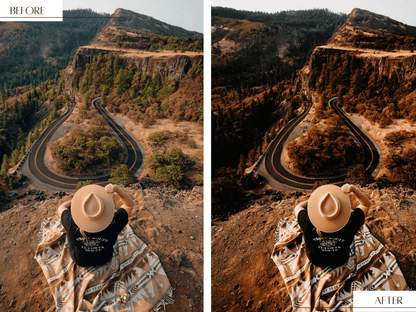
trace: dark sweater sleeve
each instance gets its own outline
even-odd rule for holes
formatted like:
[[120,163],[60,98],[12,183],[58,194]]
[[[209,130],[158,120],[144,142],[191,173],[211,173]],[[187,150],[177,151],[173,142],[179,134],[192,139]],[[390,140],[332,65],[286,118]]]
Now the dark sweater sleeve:
[[307,211],[303,209],[298,213],[297,218],[299,224],[301,228],[304,233],[307,232],[308,226],[308,216]]
[[63,226],[67,233],[71,233],[75,232],[76,228],[74,230],[73,225],[73,224],[71,221],[72,217],[70,211],[68,210],[64,210],[61,215],[61,221],[63,225]]
[[363,210],[359,209],[361,208],[356,208],[351,214],[352,232],[355,233],[358,231],[365,222],[365,216]]
[[118,233],[120,233],[125,226],[127,225],[128,221],[128,214],[126,210],[122,208],[120,208],[116,211],[115,216],[115,226],[116,224],[115,231]]

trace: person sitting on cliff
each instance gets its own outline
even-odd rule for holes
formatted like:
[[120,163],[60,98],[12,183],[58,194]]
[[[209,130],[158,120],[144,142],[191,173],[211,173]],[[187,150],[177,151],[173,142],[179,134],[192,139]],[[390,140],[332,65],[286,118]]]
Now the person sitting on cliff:
[[[109,184],[104,188],[97,185],[88,185],[81,188],[77,191],[71,201],[67,201],[59,206],[58,211],[62,224],[67,234],[68,240],[68,247],[70,255],[73,260],[80,267],[99,266],[104,264],[111,260],[113,253],[113,246],[117,239],[118,234],[121,232],[128,222],[128,217],[134,206],[134,201],[117,185]],[[118,193],[123,203],[119,209],[115,210],[114,203],[111,193]]]
[[[365,222],[365,216],[371,206],[370,200],[354,185],[345,184],[341,188],[334,185],[324,185],[318,188],[313,192],[308,200],[302,202],[295,207],[295,214],[299,224],[304,234],[306,252],[307,256],[312,263],[318,267],[339,266],[348,261],[349,257],[350,246],[356,233]],[[351,213],[351,203],[347,193],[354,193],[360,204]]]

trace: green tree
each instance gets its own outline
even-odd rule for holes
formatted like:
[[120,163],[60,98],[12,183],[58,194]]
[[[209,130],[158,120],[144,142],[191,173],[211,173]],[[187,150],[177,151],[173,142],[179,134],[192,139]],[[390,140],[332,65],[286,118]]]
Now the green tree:
[[8,156],[5,154],[4,153],[0,173],[0,178],[3,179],[6,177],[9,167],[9,163]]
[[105,71],[105,76],[106,86],[110,87],[112,86],[114,77],[113,76],[113,67],[111,62],[107,64]]
[[84,104],[87,106],[89,106],[91,101],[90,95],[91,97],[91,93],[92,92],[88,91],[84,94]]
[[114,91],[113,89],[114,94],[118,97],[125,91],[125,84],[124,69],[122,68],[120,68],[114,82]]

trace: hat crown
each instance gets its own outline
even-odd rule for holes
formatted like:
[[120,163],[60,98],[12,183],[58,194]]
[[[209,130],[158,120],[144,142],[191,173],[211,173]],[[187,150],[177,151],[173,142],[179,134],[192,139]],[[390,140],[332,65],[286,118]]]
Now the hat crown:
[[93,192],[91,192],[86,196],[82,202],[82,211],[85,217],[92,220],[99,218],[102,214],[104,210],[104,205],[100,197],[98,196]]
[[331,220],[336,218],[339,214],[341,210],[341,206],[339,201],[336,196],[333,195],[329,192],[327,192],[321,199],[319,202],[319,206],[318,208],[321,215],[324,219]]

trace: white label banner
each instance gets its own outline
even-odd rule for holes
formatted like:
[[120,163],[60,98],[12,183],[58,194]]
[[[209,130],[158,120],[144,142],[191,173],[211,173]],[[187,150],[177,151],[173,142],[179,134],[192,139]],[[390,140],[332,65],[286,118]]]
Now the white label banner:
[[412,311],[416,312],[416,291],[353,291],[353,312],[368,311],[390,311],[394,312],[395,311],[399,312],[404,311]]
[[52,21],[56,22],[63,21],[63,0],[14,0],[10,1],[0,1],[0,21],[4,22],[17,21],[24,22],[30,21],[35,22]]

